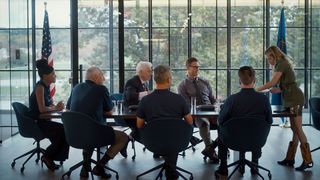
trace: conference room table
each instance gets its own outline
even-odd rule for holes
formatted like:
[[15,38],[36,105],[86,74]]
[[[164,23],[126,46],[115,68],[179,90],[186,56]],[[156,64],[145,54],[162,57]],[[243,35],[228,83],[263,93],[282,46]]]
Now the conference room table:
[[[125,111],[121,112],[116,111],[110,116],[105,117],[107,118],[114,118],[131,119],[135,120],[136,118],[136,111],[123,110]],[[203,111],[197,110],[191,113],[194,119],[195,118],[213,118],[217,119],[219,114],[219,112],[215,111]],[[289,113],[291,112],[284,111],[282,106],[274,105],[272,105],[272,116],[275,117],[293,117],[293,114]],[[40,114],[39,118],[42,119],[61,119],[63,111],[58,111],[60,112],[53,112]]]

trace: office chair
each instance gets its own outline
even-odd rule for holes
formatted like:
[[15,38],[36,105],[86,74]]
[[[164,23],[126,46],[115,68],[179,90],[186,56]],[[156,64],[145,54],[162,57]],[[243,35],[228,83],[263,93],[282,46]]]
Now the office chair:
[[[166,118],[167,119],[160,119],[148,122],[144,127],[140,129],[140,133],[141,141],[149,151],[154,152],[152,153],[163,155],[177,153],[177,154],[182,151],[187,147],[189,142],[192,135],[193,127],[185,121],[181,119],[173,119],[175,118],[170,119]],[[138,179],[142,176],[158,169],[161,169],[159,173],[155,179],[161,178],[165,163],[163,163],[139,175],[135,178]],[[177,166],[176,168],[180,176],[184,179],[186,179],[179,171],[186,173],[190,175],[190,179],[193,179],[193,175],[192,173],[181,168]]]
[[[243,153],[250,151],[254,151],[259,150],[265,145],[270,129],[271,125],[266,122],[263,117],[240,117],[236,118],[233,118],[224,123],[219,126],[219,137],[225,146],[233,150]],[[228,177],[229,180],[234,173],[240,166],[245,167],[246,164],[251,168],[259,168],[268,172],[268,176],[271,180],[271,172],[267,169],[244,158],[241,158],[237,161],[232,163],[227,166],[229,169],[229,167],[237,165],[236,167]],[[258,172],[257,173],[263,180],[263,176]],[[250,125],[250,127],[247,126]]]
[[[320,97],[313,97],[309,99],[310,109],[312,117],[313,123],[313,127],[319,131],[320,131]],[[313,152],[320,149],[320,146],[316,148],[312,150],[310,151]]]
[[[64,127],[67,142],[71,146],[78,149],[91,149],[100,148],[104,146],[111,145],[107,142],[113,142],[114,137],[112,128],[108,126],[100,124],[94,120],[90,117],[82,113],[69,111],[62,114],[62,120]],[[66,175],[69,177],[72,171],[83,165],[83,160],[70,168],[69,171],[62,175],[62,180]],[[116,174],[116,178],[119,179],[118,172],[106,166],[103,167],[107,169]],[[91,163],[97,164],[97,161],[91,159]],[[93,180],[93,174],[90,168],[91,176]]]
[[[122,131],[124,132],[130,129],[129,125],[128,124],[125,119],[119,118],[114,118],[115,124],[115,126],[120,126],[125,127],[127,128]],[[115,93],[110,95],[111,100],[112,100],[116,102],[115,107],[118,103],[118,102],[123,100],[123,94],[121,93]],[[134,153],[132,157],[132,160],[135,160],[136,154],[135,144],[135,140],[130,136],[129,135],[132,147]]]
[[35,140],[36,146],[35,148],[14,159],[12,163],[11,162],[11,166],[13,169],[16,163],[15,161],[21,158],[30,154],[31,154],[25,161],[20,169],[21,173],[23,173],[25,164],[28,162],[33,155],[37,154],[37,158],[36,158],[35,162],[38,163],[40,159],[40,154],[45,152],[45,150],[44,149],[40,147],[40,141],[44,139],[45,137],[34,120],[27,116],[29,109],[25,105],[18,102],[14,102],[13,101],[12,106],[15,112],[18,126],[19,132],[22,136],[28,138],[32,138]]

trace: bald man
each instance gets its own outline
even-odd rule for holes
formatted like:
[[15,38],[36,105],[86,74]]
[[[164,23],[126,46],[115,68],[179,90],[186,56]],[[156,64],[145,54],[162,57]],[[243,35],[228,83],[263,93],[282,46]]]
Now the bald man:
[[[105,80],[104,76],[101,70],[97,67],[90,67],[86,72],[86,78],[85,82],[79,84],[74,87],[72,91],[69,99],[67,103],[67,109],[71,109],[69,110],[79,112],[86,114],[95,120],[103,125],[105,122],[104,115],[108,115],[112,114],[112,110],[113,106],[110,98],[108,90],[103,84]],[[93,169],[94,174],[103,178],[109,178],[112,176],[104,171],[104,166],[111,158],[112,160],[119,151],[122,155],[126,153],[126,148],[128,141],[128,136],[124,132],[120,131],[114,130],[109,126],[105,125],[106,129],[105,134],[107,139],[112,138],[114,142],[108,149],[102,158]],[[90,160],[94,149],[88,149],[83,151],[83,156],[84,162],[80,174],[81,177],[86,178],[89,176],[88,171],[91,169],[90,164]],[[106,142],[106,146],[107,144],[110,142]]]

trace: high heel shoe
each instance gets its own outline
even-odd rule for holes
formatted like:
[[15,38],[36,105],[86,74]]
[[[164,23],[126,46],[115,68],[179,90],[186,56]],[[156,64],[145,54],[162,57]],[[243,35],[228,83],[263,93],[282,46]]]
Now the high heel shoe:
[[49,170],[53,171],[57,169],[59,169],[60,166],[55,164],[56,163],[52,162],[54,161],[45,156],[42,156],[41,159],[41,165],[43,168],[43,163],[46,165]]
[[295,162],[294,158],[293,160],[287,160],[285,159],[281,161],[276,162],[280,165],[287,166],[293,166]]

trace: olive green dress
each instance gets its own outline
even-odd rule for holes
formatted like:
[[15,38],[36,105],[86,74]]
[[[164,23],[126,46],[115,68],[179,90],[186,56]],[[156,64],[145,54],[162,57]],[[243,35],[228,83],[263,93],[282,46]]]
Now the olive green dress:
[[290,63],[286,60],[279,60],[276,64],[274,70],[274,72],[282,72],[282,74],[279,81],[280,87],[282,91],[282,95],[284,104],[284,107],[293,107],[298,105],[303,106],[304,104],[304,95],[300,88],[297,85],[295,77],[294,71]]

